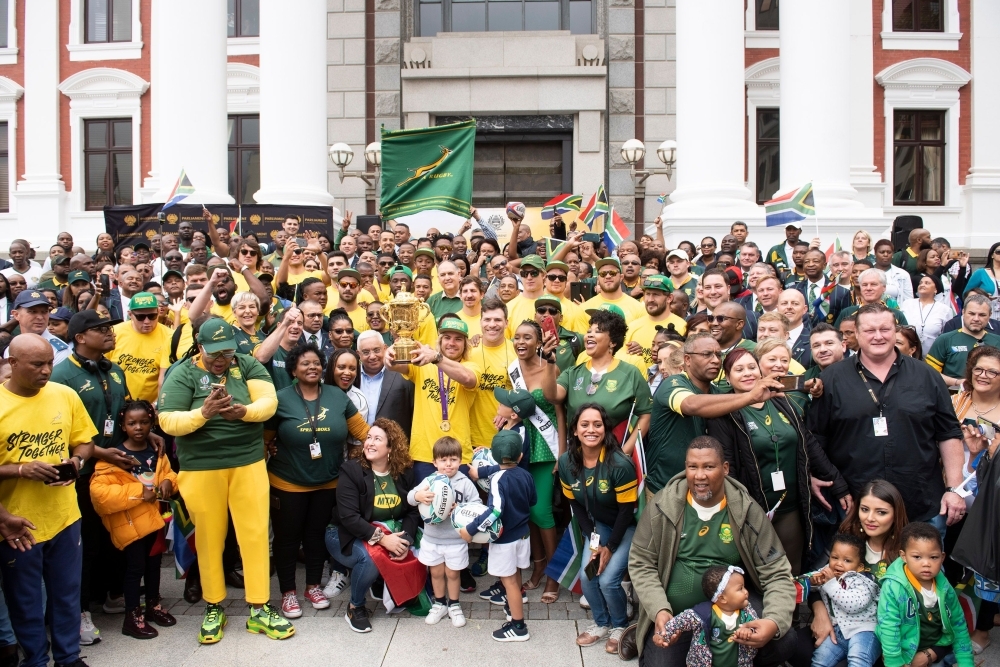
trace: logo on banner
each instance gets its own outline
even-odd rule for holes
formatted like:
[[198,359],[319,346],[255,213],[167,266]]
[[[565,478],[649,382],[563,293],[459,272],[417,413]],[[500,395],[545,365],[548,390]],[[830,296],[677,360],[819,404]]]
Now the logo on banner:
[[[435,161],[425,165],[415,168],[406,169],[414,174],[413,175],[397,184],[397,188],[416,180],[420,180],[432,172],[443,163],[452,152],[452,149],[444,146],[440,146],[441,152],[441,156]],[[447,177],[451,174],[441,174],[439,175],[431,175],[431,177]]]
[[127,226],[135,226],[138,221],[137,217],[133,215],[127,215],[124,217],[124,221]]
[[151,240],[155,235],[156,237],[156,231],[152,229],[148,229],[145,234],[146,238]]
[[256,226],[261,224],[262,219],[261,215],[256,214],[252,214],[249,219],[252,225]]
[[179,216],[175,213],[171,213],[167,215],[166,219],[168,223],[172,224],[176,224],[179,220]]

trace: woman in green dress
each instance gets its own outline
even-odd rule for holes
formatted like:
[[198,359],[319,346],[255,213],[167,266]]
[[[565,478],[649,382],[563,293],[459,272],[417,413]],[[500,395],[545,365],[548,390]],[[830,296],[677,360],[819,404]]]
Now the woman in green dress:
[[[565,450],[565,414],[561,406],[554,406],[558,371],[554,353],[559,340],[548,333],[544,338],[540,325],[531,320],[525,320],[514,331],[513,344],[517,358],[507,370],[514,388],[527,390],[535,400],[537,407],[535,415],[524,421],[531,442],[529,468],[535,483],[538,502],[530,509],[531,542],[533,549],[533,573],[524,588],[531,591],[539,586],[547,563],[556,550],[559,538],[553,513],[552,500],[557,459]],[[548,604],[559,599],[559,583],[549,578],[541,600]]]

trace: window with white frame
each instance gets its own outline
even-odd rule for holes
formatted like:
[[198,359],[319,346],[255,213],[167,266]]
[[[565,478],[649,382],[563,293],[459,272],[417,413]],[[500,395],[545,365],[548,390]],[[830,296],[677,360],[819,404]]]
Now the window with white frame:
[[85,43],[132,42],[132,0],[85,0]]
[[889,50],[958,50],[961,37],[958,0],[884,0],[882,15],[882,48]]
[[9,145],[8,122],[0,122],[0,212],[10,212],[10,188],[9,184],[10,178]]
[[124,118],[115,119],[94,119],[84,121],[84,160],[85,210],[102,210],[105,206],[128,205],[133,203],[132,123],[130,119]]
[[259,5],[260,0],[228,0],[227,23],[227,37],[244,37],[259,36],[260,32]]
[[140,14],[140,0],[69,0],[69,27],[66,48],[72,61],[139,59],[143,48]]

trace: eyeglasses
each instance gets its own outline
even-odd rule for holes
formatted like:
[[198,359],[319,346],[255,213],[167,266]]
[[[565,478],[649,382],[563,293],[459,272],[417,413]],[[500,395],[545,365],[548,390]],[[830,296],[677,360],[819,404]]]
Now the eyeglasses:
[[381,267],[387,268],[391,267],[395,265],[395,262],[389,261],[385,261],[383,262],[378,262],[378,265]]
[[131,314],[136,320],[141,321],[153,320],[158,317],[158,313],[136,313],[132,312]]
[[494,269],[498,268],[502,266],[506,266],[508,262],[506,261],[508,260],[501,260],[491,264]]
[[321,312],[319,313],[306,313],[305,312],[304,317],[312,319],[318,318],[322,318],[323,317],[323,313]]
[[740,319],[734,317],[722,315],[710,315],[706,317],[710,323],[723,324],[727,320],[735,320]]
[[633,265],[637,266],[641,265],[641,262],[637,260],[628,260],[620,262],[623,266],[628,265]]
[[541,273],[540,271],[533,269],[521,269],[520,272],[520,276],[526,278],[528,277],[533,278],[537,278]]
[[619,273],[618,271],[610,270],[608,271],[602,271],[598,273],[599,277],[604,278],[618,277]]
[[226,350],[215,353],[203,353],[202,357],[208,361],[213,361],[217,360],[221,358],[223,359],[230,360],[234,358],[236,351],[234,350]]
[[547,280],[555,282],[565,282],[569,279],[566,275],[556,274],[548,274],[546,277]]
[[561,311],[553,307],[544,306],[536,308],[536,313],[544,315],[553,315],[551,316],[561,315]]
[[353,333],[353,329],[332,329],[330,332],[339,336],[344,335],[351,333]]
[[111,331],[111,326],[107,325],[99,325],[101,326],[92,327],[86,331],[93,331],[103,335],[105,335]]
[[714,248],[715,246],[715,244],[700,244],[700,247],[703,248]]
[[300,248],[296,248],[292,251],[294,255],[298,255],[302,253],[304,249]]
[[984,376],[990,379],[995,379],[1000,375],[1000,371],[992,369],[988,369],[977,367],[972,369],[972,374],[978,377]]
[[703,352],[696,352],[686,353],[692,355],[701,357],[707,360],[708,358],[713,356],[719,359],[721,359],[723,355],[721,351],[707,351]]
[[248,248],[241,248],[239,252],[240,256],[249,256],[254,257],[258,254],[255,250]]
[[602,377],[603,376],[595,372],[596,373],[592,373],[591,382],[586,391],[587,395],[595,395]]

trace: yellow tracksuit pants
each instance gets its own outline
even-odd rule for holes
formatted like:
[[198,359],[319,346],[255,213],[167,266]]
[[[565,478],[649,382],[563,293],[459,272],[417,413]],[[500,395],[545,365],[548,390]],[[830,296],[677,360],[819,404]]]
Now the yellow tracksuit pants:
[[268,602],[270,596],[269,573],[269,485],[265,462],[262,460],[246,466],[216,470],[194,471],[183,471],[178,474],[178,486],[195,526],[196,548],[204,599],[209,603],[221,603],[226,597],[226,588],[222,563],[222,558],[228,526],[228,514],[231,514],[243,562],[246,601],[251,604],[262,604]]

